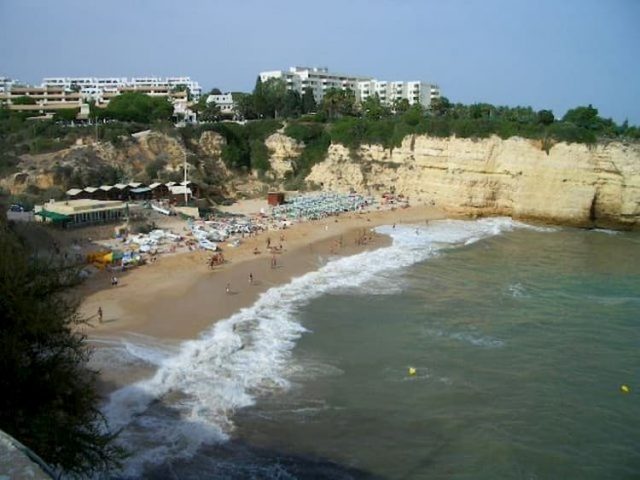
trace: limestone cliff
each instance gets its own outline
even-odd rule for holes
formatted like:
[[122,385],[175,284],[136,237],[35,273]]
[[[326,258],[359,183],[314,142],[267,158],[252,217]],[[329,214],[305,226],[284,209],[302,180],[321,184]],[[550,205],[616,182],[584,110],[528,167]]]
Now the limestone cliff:
[[[370,192],[375,195],[390,190],[410,197],[413,203],[432,203],[452,213],[474,215],[507,215],[516,218],[564,225],[626,229],[640,229],[640,143],[604,142],[593,146],[559,143],[545,151],[539,142],[518,138],[503,140],[497,137],[478,140],[410,135],[406,137],[400,147],[389,150],[377,145],[363,145],[354,152],[338,144],[331,145],[324,161],[314,166],[306,180],[327,190]],[[180,179],[185,158],[190,165],[190,179],[208,186],[207,193],[213,196],[255,196],[283,180],[304,148],[303,144],[280,133],[269,136],[265,142],[270,157],[272,186],[268,186],[259,178],[230,172],[220,158],[226,142],[223,136],[213,131],[205,131],[200,136],[184,141],[180,135],[145,132],[122,138],[115,146],[108,142],[95,143],[87,139],[70,148],[47,154],[22,156],[17,172],[0,180],[0,186],[14,194],[29,192],[30,187],[44,189],[94,185],[107,176],[140,181],[150,181],[150,176],[164,180]]]
[[293,169],[292,160],[301,155],[304,145],[291,138],[280,133],[274,133],[267,138],[265,142],[270,154],[270,161],[271,169],[276,179],[282,178]]
[[431,202],[452,213],[476,215],[506,215],[521,219],[576,226],[631,229],[640,227],[640,145],[615,142],[590,146],[579,144],[555,144],[547,153],[534,141],[518,138],[503,140],[497,137],[479,140],[417,136],[413,135],[405,138],[399,148],[387,151],[378,145],[365,145],[353,152],[340,145],[331,145],[325,161],[314,166],[306,180],[322,185],[324,189],[347,191],[351,189],[374,193],[393,190],[398,194],[408,195],[415,203]]

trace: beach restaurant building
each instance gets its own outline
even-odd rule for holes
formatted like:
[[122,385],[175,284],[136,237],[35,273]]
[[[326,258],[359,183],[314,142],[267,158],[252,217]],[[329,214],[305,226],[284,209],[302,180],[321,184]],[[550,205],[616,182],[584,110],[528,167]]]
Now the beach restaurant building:
[[35,214],[41,217],[44,222],[56,224],[66,227],[73,227],[104,223],[121,220],[125,215],[127,208],[126,203],[119,201],[104,201],[88,199],[79,199],[59,202],[50,202],[36,208]]

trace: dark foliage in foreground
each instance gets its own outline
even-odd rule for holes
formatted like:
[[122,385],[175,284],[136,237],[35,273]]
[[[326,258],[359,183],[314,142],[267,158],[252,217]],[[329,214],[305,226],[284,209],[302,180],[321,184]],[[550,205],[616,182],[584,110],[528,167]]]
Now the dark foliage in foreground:
[[78,278],[76,269],[51,260],[44,261],[29,254],[26,248],[4,220],[0,220],[0,393],[0,427],[35,452],[51,465],[68,473],[87,474],[116,467],[124,452],[113,445],[114,435],[107,433],[105,421],[97,408],[98,398],[95,386],[96,373],[85,366],[90,353],[84,337],[76,328],[82,321],[76,310],[77,305],[65,294],[68,288],[77,283]]

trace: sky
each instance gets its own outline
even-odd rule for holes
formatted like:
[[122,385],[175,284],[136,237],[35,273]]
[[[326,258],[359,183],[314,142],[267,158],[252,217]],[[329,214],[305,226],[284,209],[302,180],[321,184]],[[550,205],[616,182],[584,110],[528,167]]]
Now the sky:
[[331,71],[375,77],[381,80],[420,80],[439,84],[442,94],[454,102],[533,106],[534,110],[549,108],[559,117],[575,106],[593,104],[603,116],[640,125],[640,0],[326,0],[313,2],[280,0],[236,0],[231,2],[196,0],[55,0],[0,0],[0,74],[38,85],[46,76],[191,76],[207,90],[217,87],[224,91],[251,91],[259,71],[287,69],[291,66],[327,66]]

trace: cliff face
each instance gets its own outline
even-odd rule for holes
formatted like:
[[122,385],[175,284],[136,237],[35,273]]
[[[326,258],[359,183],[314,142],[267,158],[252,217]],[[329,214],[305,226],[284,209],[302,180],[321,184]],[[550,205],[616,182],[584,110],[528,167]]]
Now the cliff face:
[[220,134],[213,132],[204,132],[186,148],[181,138],[157,132],[143,132],[123,140],[117,147],[107,142],[96,143],[89,141],[57,152],[35,155],[23,155],[18,166],[19,172],[0,180],[0,185],[14,195],[26,190],[30,185],[43,189],[54,187],[65,188],[69,186],[100,186],[90,179],[99,178],[99,172],[108,169],[118,169],[123,179],[149,181],[145,168],[153,162],[159,162],[159,172],[179,174],[186,159],[191,166],[190,175],[192,179],[200,181],[204,178],[211,182],[221,181],[230,174],[220,157],[225,140]]
[[283,178],[287,172],[293,171],[292,160],[298,157],[302,152],[304,145],[291,138],[280,133],[274,133],[267,138],[265,142],[270,154],[270,160],[271,169],[276,179]]
[[[470,215],[502,215],[563,225],[625,229],[640,229],[640,144],[609,143],[592,146],[559,143],[545,152],[538,142],[517,138],[505,140],[495,137],[480,140],[407,136],[399,148],[389,150],[377,145],[364,145],[354,152],[338,144],[331,145],[324,161],[315,165],[306,179],[328,190],[369,192],[375,194],[391,191],[409,196],[413,203],[432,203],[449,212]],[[216,132],[207,131],[185,144],[180,137],[154,132],[144,132],[124,140],[116,147],[109,143],[90,143],[47,154],[22,156],[18,172],[0,180],[0,186],[14,194],[24,192],[31,185],[43,188],[94,185],[100,169],[116,168],[119,177],[148,182],[147,166],[156,161],[161,178],[180,174],[185,158],[191,166],[190,179],[212,186],[212,190],[224,195],[256,195],[265,189],[264,182],[254,177],[233,175],[220,159],[226,139]],[[292,163],[301,153],[304,145],[277,132],[266,139],[265,146],[269,149],[272,181],[282,180],[292,167]]]
[[352,188],[373,193],[395,190],[397,194],[407,195],[415,202],[430,202],[452,213],[478,215],[506,215],[525,220],[533,220],[572,226],[631,229],[640,227],[640,145],[616,143],[589,146],[578,144],[557,144],[546,153],[536,142],[519,138],[504,140],[496,137],[480,140],[407,136],[399,148],[386,150],[377,145],[365,145],[353,152],[340,145],[331,145],[325,161],[314,166],[307,180],[322,185],[324,189],[347,191]]

